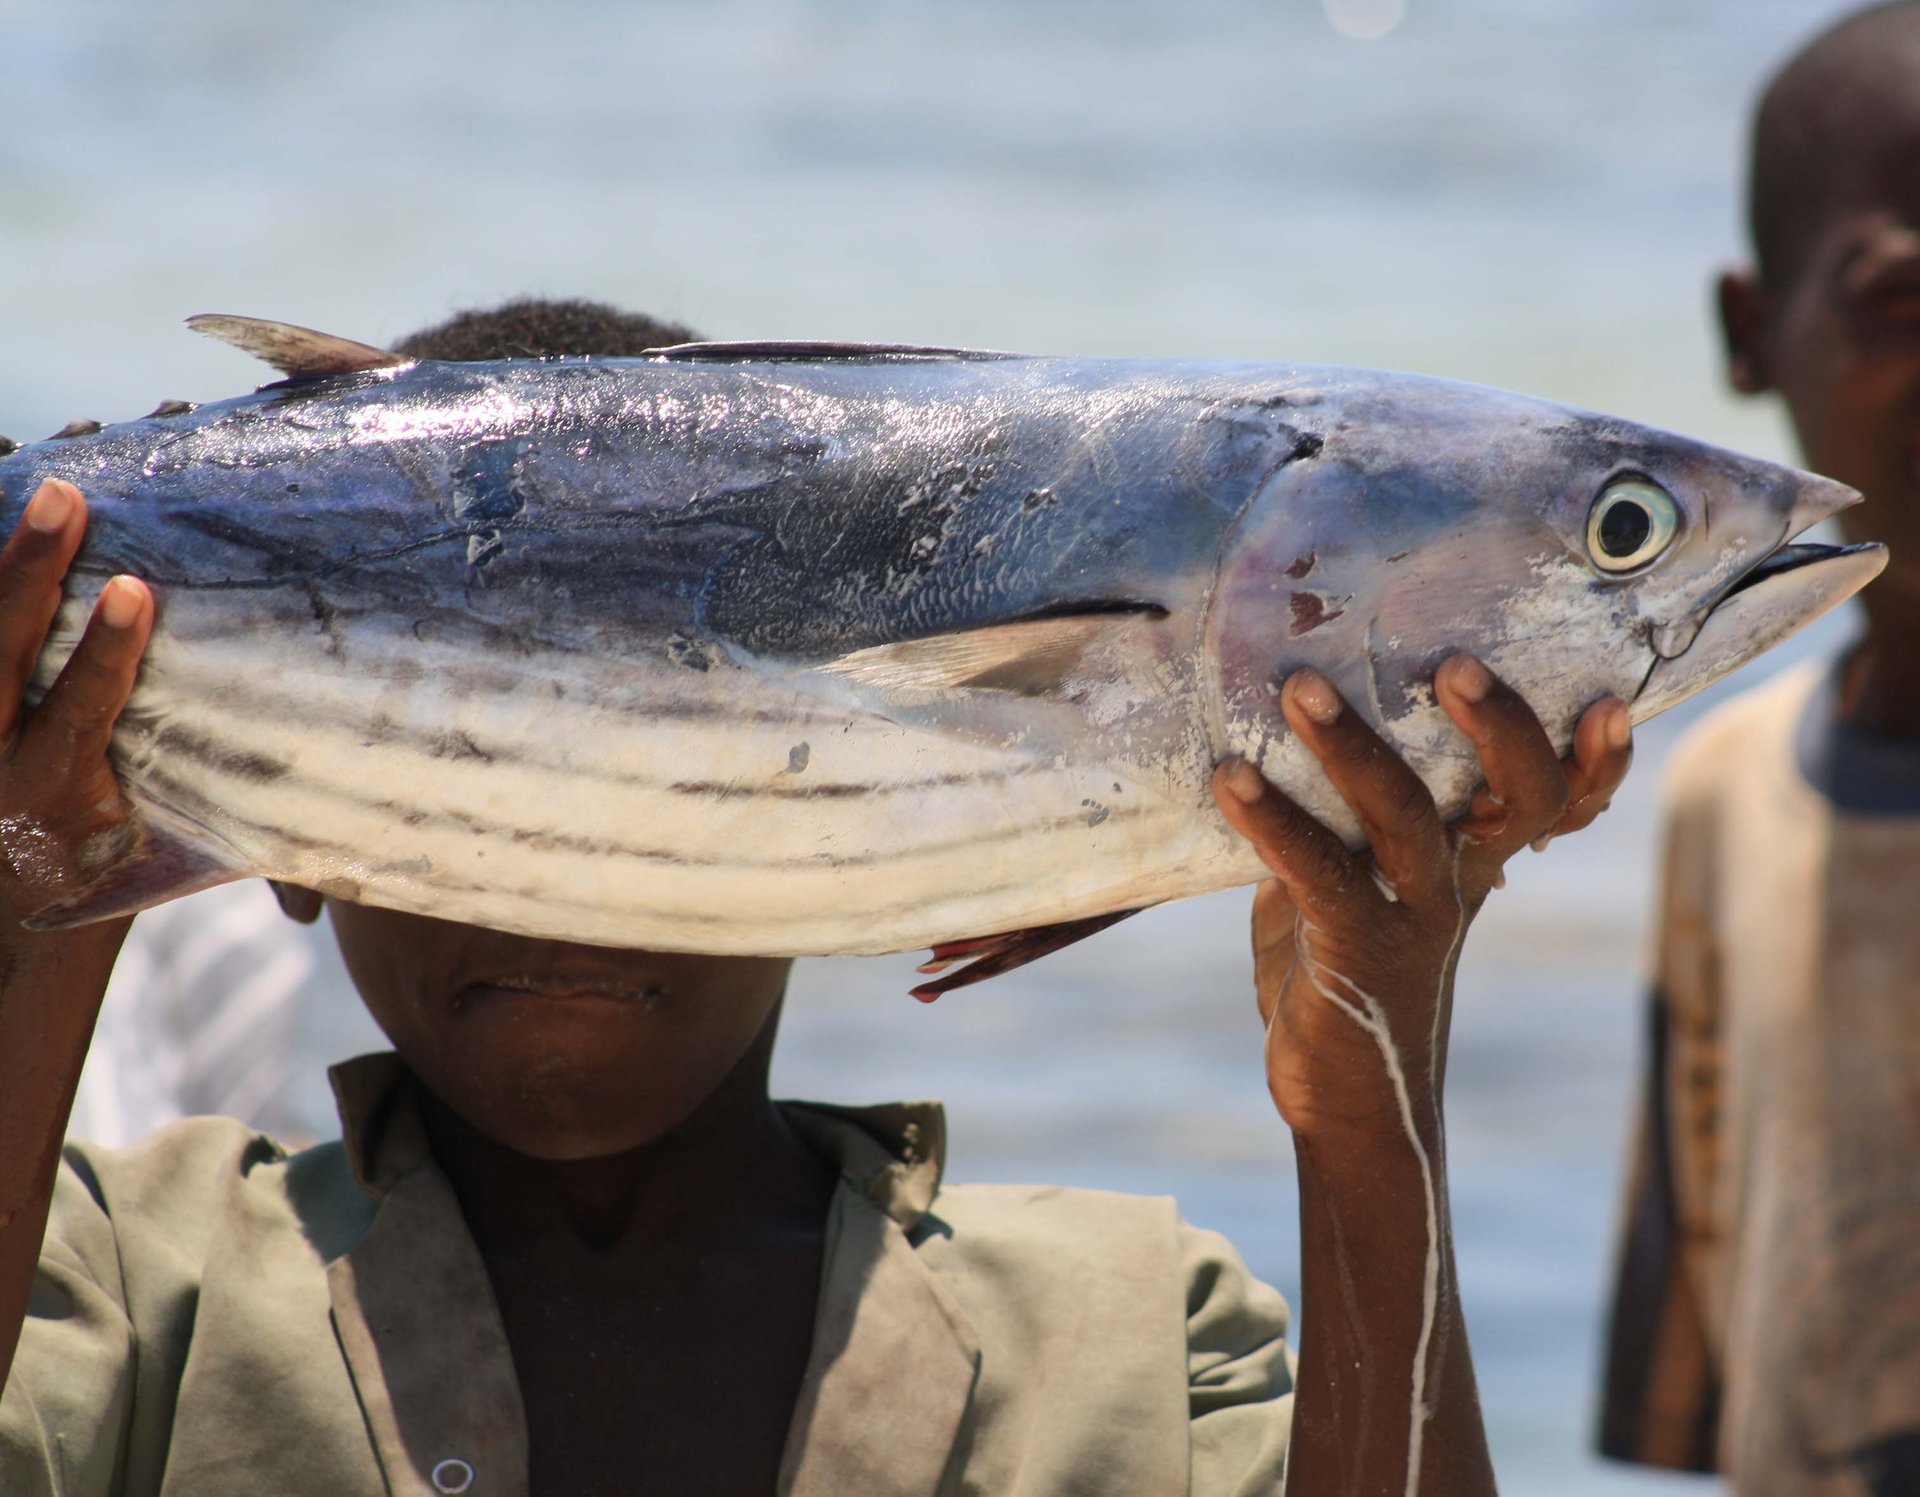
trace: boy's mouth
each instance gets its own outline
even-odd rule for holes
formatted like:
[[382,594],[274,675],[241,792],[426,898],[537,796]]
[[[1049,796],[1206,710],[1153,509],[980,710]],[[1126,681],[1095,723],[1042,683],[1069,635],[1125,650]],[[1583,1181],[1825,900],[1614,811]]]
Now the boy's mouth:
[[624,973],[558,973],[502,974],[466,984],[457,991],[453,1000],[456,1010],[473,1000],[495,997],[529,997],[552,1000],[593,1000],[651,1006],[665,996],[666,989]]

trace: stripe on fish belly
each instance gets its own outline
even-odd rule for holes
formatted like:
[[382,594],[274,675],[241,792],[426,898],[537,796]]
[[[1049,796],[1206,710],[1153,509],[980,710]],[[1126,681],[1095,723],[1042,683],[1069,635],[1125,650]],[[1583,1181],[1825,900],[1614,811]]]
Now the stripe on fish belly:
[[[815,705],[732,718],[717,686],[703,713],[649,716],[632,691],[613,713],[576,683],[558,698],[536,672],[515,674],[513,693],[456,701],[459,658],[430,656],[408,692],[345,668],[295,699],[271,673],[223,674],[218,653],[185,659],[161,644],[131,712],[123,753],[128,781],[155,802],[215,826],[259,871],[377,903],[538,934],[701,951],[882,951],[925,945],[941,930],[1004,928],[1035,917],[1069,919],[1118,899],[1150,903],[1191,890],[1197,875],[1223,887],[1242,878],[1237,868],[1212,874],[1224,849],[1191,805],[1144,781],[967,744]],[[388,715],[381,739],[367,736],[383,691]]]

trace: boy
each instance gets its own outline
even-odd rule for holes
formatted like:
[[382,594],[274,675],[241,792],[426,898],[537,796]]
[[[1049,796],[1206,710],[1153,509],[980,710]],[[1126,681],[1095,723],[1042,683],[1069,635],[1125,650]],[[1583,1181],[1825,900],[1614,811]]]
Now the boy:
[[1739,1493],[1920,1493],[1920,896],[1920,222],[1920,4],[1904,1],[1853,14],[1789,61],[1764,94],[1752,139],[1750,216],[1757,268],[1724,276],[1719,297],[1734,388],[1782,394],[1809,466],[1862,489],[1869,499],[1843,522],[1848,538],[1889,541],[1893,557],[1882,583],[1865,594],[1866,634],[1830,669],[1799,672],[1734,702],[1689,734],[1670,769],[1649,1082],[1612,1327],[1602,1450],[1621,1459],[1730,1474]]
[[[1450,659],[1436,677],[1437,698],[1478,749],[1490,791],[1451,828],[1407,767],[1310,671],[1286,681],[1285,712],[1369,830],[1373,859],[1355,857],[1242,763],[1220,767],[1216,798],[1276,873],[1255,901],[1256,976],[1270,1092],[1294,1134],[1301,1180],[1303,1282],[1316,1317],[1301,1354],[1296,1418],[1280,1306],[1218,1238],[1184,1227],[1164,1204],[1090,1192],[939,1186],[942,1117],[935,1107],[848,1109],[772,1104],[765,1083],[788,962],[579,947],[324,900],[353,980],[397,1050],[335,1071],[347,1139],[290,1157],[235,1123],[190,1119],[127,1151],[58,1148],[66,1109],[125,922],[36,935],[20,919],[85,882],[90,856],[125,824],[106,746],[153,622],[155,600],[136,579],[112,579],[61,681],[30,710],[21,695],[86,523],[81,494],[53,483],[37,493],[0,559],[0,1313],[0,1489],[19,1494],[536,1493],[1278,1492],[1336,1491],[1485,1493],[1493,1486],[1452,1266],[1440,1101],[1454,964],[1465,926],[1520,845],[1591,821],[1627,769],[1628,714],[1613,700],[1589,709],[1564,766],[1526,705],[1472,659]],[[320,896],[280,889],[290,914],[316,916]]]

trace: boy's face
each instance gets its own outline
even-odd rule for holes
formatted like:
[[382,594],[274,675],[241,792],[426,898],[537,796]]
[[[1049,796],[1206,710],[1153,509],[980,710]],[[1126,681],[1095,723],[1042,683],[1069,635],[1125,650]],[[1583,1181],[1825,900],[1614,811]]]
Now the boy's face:
[[1720,284],[1720,305],[1728,346],[1730,379],[1743,392],[1777,390],[1786,402],[1808,467],[1862,490],[1869,502],[1847,512],[1842,523],[1849,540],[1880,540],[1891,546],[1891,562],[1878,587],[1920,596],[1920,170],[1860,190],[1857,201],[1828,215],[1790,283],[1765,285],[1750,273],[1730,273]]
[[491,930],[328,900],[329,916],[349,972],[370,1010],[409,1067],[438,1099],[484,1135],[532,1157],[555,1160],[601,1157],[649,1143],[686,1119],[742,1061],[775,1016],[791,964],[788,959],[734,958],[628,951],[519,937]]

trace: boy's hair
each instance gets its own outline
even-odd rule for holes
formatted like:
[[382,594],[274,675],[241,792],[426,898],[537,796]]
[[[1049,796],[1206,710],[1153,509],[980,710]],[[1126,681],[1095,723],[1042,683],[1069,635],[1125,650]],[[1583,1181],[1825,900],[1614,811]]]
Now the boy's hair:
[[567,356],[636,357],[650,349],[699,340],[699,335],[683,326],[587,300],[521,298],[487,310],[465,310],[440,323],[407,336],[392,345],[393,351],[414,358],[453,361],[481,361],[507,358]]
[[1806,254],[1832,213],[1876,188],[1892,160],[1920,133],[1920,0],[1889,0],[1846,16],[1816,37],[1783,66],[1762,96],[1752,131],[1748,206],[1751,237],[1763,282],[1787,286],[1803,267]]

